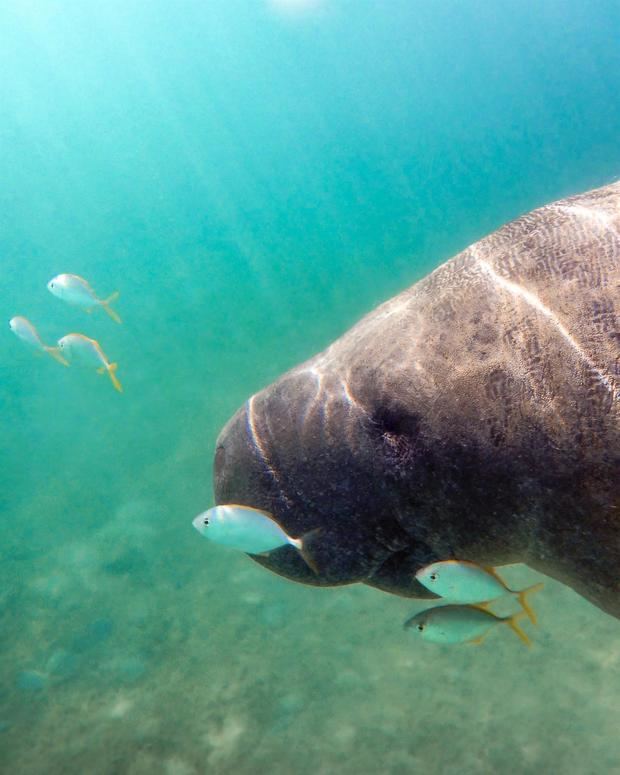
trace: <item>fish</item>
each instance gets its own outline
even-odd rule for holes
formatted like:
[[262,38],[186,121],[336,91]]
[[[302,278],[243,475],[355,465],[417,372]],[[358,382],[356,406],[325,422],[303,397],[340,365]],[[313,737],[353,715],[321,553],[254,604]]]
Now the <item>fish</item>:
[[303,538],[295,538],[288,535],[270,514],[255,508],[236,504],[227,504],[216,506],[198,515],[191,523],[201,535],[215,543],[227,546],[249,554],[261,554],[288,544],[296,548],[311,568],[316,571],[312,560],[304,551]]
[[446,560],[433,563],[422,568],[416,572],[415,577],[425,588],[452,603],[471,604],[486,602],[508,595],[516,597],[532,622],[536,624],[537,618],[526,596],[543,589],[544,583],[538,583],[521,590],[513,590],[508,587],[494,569],[481,567],[473,562],[453,560]]
[[439,644],[481,643],[490,631],[497,625],[507,625],[520,639],[527,647],[531,646],[531,640],[518,624],[521,619],[526,616],[526,612],[522,610],[510,616],[499,616],[481,606],[452,605],[446,605],[427,609],[413,616],[404,623],[404,628],[425,640]]
[[47,288],[53,295],[70,304],[84,309],[88,312],[92,312],[95,307],[100,306],[116,322],[120,324],[122,319],[110,305],[119,298],[119,291],[115,292],[105,299],[98,298],[88,281],[78,275],[67,273],[56,275],[47,284]]
[[58,346],[49,346],[44,343],[35,327],[27,318],[20,316],[13,316],[9,322],[9,326],[16,336],[36,351],[42,353],[48,354],[58,362],[65,366],[69,366],[68,362],[62,355]]
[[86,336],[80,333],[71,333],[59,339],[58,344],[61,351],[70,361],[75,359],[80,361],[87,366],[95,366],[99,374],[108,374],[115,389],[119,392],[123,392],[121,384],[116,376],[117,364],[110,362],[97,341]]

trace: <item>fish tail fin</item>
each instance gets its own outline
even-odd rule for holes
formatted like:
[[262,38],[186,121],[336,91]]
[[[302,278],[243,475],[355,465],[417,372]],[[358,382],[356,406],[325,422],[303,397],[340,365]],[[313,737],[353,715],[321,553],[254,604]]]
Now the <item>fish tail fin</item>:
[[119,392],[123,392],[122,386],[115,373],[118,367],[117,363],[111,363],[107,368],[108,373],[115,389]]
[[58,362],[67,367],[71,364],[64,358],[60,352],[60,348],[53,346],[44,346],[45,351],[53,358]]
[[524,611],[527,615],[532,623],[533,624],[537,624],[537,617],[528,600],[527,601],[527,596],[539,591],[544,587],[544,583],[540,582],[529,587],[517,593],[517,597]]
[[504,620],[510,628],[525,645],[529,647],[532,645],[529,637],[521,628],[518,623],[521,619],[527,615],[525,611],[520,611]]
[[304,534],[301,538],[295,539],[290,539],[290,543],[297,548],[309,568],[317,575],[319,575],[319,570],[315,561],[312,556],[310,549],[306,543],[311,543],[312,538],[313,538],[321,532],[322,528],[319,527]]
[[107,314],[117,323],[123,323],[120,317],[118,314],[110,305],[118,299],[120,294],[117,290],[106,299],[100,301],[101,305]]

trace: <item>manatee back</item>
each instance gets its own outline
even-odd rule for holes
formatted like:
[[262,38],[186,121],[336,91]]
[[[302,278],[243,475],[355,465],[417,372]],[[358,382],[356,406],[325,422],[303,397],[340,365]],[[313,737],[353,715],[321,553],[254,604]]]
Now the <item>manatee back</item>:
[[482,418],[485,435],[509,441],[534,410],[537,420],[547,417],[547,431],[564,444],[568,432],[582,438],[617,438],[620,408],[620,183],[542,207],[516,220],[473,245],[414,286],[377,308],[318,358],[318,365],[344,370],[352,396],[366,396],[375,406],[436,404],[439,412],[470,428]]

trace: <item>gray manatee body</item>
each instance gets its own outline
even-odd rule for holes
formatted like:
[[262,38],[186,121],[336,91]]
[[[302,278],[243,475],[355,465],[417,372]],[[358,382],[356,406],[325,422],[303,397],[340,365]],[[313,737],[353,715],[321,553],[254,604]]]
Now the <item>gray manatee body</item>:
[[254,559],[276,572],[300,582],[322,585],[362,582],[404,596],[430,596],[412,576],[421,565],[437,559],[458,558],[492,566],[521,561],[565,583],[608,612],[620,617],[620,182],[534,210],[473,245],[421,281],[373,311],[327,349],[254,396],[231,419],[218,438],[214,470],[216,502],[245,504],[270,511],[289,534],[297,537],[310,532],[305,546],[318,572],[312,570],[290,545]]

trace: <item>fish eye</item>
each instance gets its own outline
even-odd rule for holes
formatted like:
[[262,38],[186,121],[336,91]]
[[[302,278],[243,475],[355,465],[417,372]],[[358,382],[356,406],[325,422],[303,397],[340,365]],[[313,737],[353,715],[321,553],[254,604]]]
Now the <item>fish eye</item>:
[[434,572],[429,575],[429,579],[432,581],[436,581],[439,577],[437,573],[435,572]]
[[203,520],[203,524],[204,526],[208,526],[209,524],[209,520],[206,516]]
[[424,631],[425,627],[426,626],[422,623],[418,623],[416,629],[420,632]]

